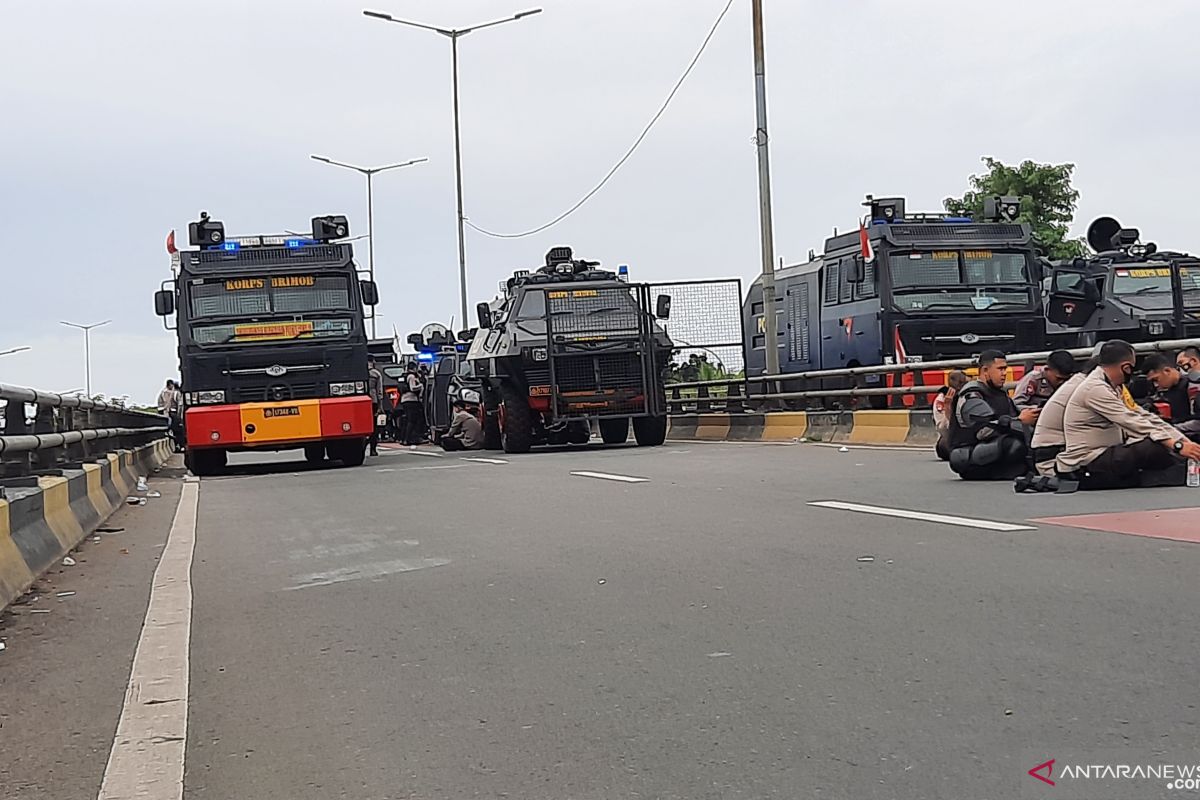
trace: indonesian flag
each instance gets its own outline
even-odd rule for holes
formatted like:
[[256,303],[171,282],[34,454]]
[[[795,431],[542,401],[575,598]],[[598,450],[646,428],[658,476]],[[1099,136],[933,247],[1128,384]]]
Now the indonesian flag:
[[867,227],[864,222],[860,221],[860,245],[864,264],[868,264],[874,261],[875,255],[870,243]]
[[166,239],[166,249],[168,253],[173,255],[178,252],[175,242],[175,232],[173,229],[168,235]]

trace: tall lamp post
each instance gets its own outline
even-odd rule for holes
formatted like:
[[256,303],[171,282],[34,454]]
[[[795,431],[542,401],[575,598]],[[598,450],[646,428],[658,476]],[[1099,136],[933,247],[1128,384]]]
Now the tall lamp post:
[[92,390],[90,374],[90,331],[95,328],[110,324],[112,320],[106,320],[101,322],[85,325],[66,321],[62,321],[61,324],[79,329],[84,332],[85,344],[85,388],[88,398],[92,397]]
[[[370,279],[373,283],[375,279],[374,268],[373,204],[372,179],[375,174],[428,161],[425,157],[405,162],[370,168],[337,161],[318,155],[310,155],[311,159],[331,165],[353,170],[358,172],[366,177],[367,190],[368,212],[369,263],[368,270]],[[376,331],[374,314],[372,314],[371,323],[371,336],[375,339]]]
[[448,29],[400,19],[378,11],[363,10],[364,16],[436,32],[450,39],[452,44],[453,117],[454,121],[455,155],[457,199],[457,220],[459,261],[460,307],[464,326],[467,319],[467,292],[465,250],[465,229],[463,209],[462,168],[459,114],[458,63],[458,38],[478,30],[516,21],[529,16],[541,13],[542,9],[538,8],[521,12],[509,17],[459,29]]

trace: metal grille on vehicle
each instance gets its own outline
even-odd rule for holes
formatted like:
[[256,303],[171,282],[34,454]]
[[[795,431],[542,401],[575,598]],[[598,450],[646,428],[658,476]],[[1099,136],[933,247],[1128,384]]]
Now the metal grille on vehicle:
[[318,384],[314,382],[283,382],[279,381],[244,383],[240,381],[233,388],[229,402],[235,403],[258,402],[277,402],[289,400],[311,399],[319,397]]
[[233,251],[219,250],[204,250],[196,252],[185,252],[180,255],[189,260],[192,268],[199,270],[233,267],[254,266],[287,266],[293,264],[321,264],[340,263],[349,259],[344,245],[310,245],[297,248],[278,247],[268,248],[246,248]]
[[605,411],[641,411],[644,401],[639,397],[643,394],[642,367],[638,353],[621,353],[580,356],[567,356],[556,358],[554,368],[558,394],[563,402],[570,403],[572,394],[605,395],[610,404]]
[[636,334],[639,329],[639,309],[628,289],[617,288],[570,290],[547,290],[547,311],[552,317],[552,326],[555,333],[570,336],[579,334],[625,332]]
[[976,240],[1019,240],[1024,233],[1020,225],[989,224],[984,226],[971,224],[954,225],[950,224],[924,225],[894,224],[888,228],[891,237],[894,241],[901,242],[913,240],[958,242]]

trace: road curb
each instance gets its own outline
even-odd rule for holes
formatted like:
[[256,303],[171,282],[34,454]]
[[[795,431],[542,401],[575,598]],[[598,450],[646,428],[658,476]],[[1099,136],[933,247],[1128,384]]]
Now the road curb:
[[671,416],[668,437],[675,440],[787,442],[807,438],[814,441],[877,445],[911,444],[932,445],[937,441],[937,431],[929,410],[864,410],[850,411],[679,414]]
[[0,500],[0,610],[22,595],[37,577],[61,559],[116,511],[135,488],[138,477],[146,475],[171,457],[172,447],[166,439],[132,450],[123,450],[100,457],[95,463],[84,463],[77,469],[64,469],[62,476],[39,476],[37,487],[8,489],[8,499]]

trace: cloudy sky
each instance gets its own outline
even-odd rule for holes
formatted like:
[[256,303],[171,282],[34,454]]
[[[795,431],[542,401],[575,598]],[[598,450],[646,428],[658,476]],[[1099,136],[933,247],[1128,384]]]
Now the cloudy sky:
[[[0,1],[0,220],[6,239],[0,253],[0,349],[30,345],[30,352],[0,357],[0,381],[63,391],[83,384],[82,334],[58,323],[115,320],[92,336],[94,390],[148,401],[175,367],[174,340],[152,313],[152,293],[169,273],[163,238],[207,209],[234,234],[304,229],[315,214],[346,212],[358,234],[366,230],[365,189],[360,176],[309,161],[310,152],[368,165],[426,156],[430,162],[381,176],[376,180],[376,253],[383,328],[404,334],[433,319],[449,323],[458,308],[448,41],[436,34],[363,18],[364,7],[443,26],[465,26],[532,7],[537,0],[360,0],[209,0],[203,3],[119,0]],[[854,225],[864,193],[906,195],[910,209],[937,210],[944,195],[961,192],[981,156],[1077,163],[1078,233],[1096,214],[1112,214],[1162,245],[1200,250],[1193,210],[1197,175],[1190,147],[1200,120],[1200,72],[1194,68],[1194,34],[1200,27],[1200,5],[1184,0],[1131,3],[1010,0],[1004,3],[765,0],[777,253],[796,262],[834,227]],[[460,40],[466,212],[473,222],[491,230],[520,231],[550,220],[584,194],[624,152],[677,79],[727,0],[541,0],[545,13]],[[510,270],[537,264],[550,245],[569,244],[582,256],[630,265],[635,279],[752,276],[759,266],[749,0],[737,0],[694,73],[644,144],[602,192],[559,226],[533,237],[503,242],[468,234],[470,302],[486,299]]]

